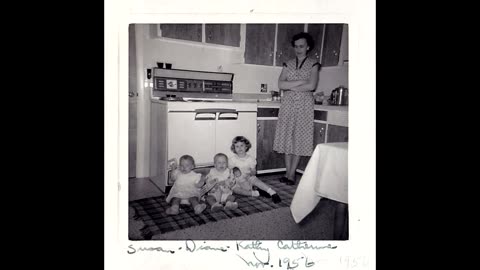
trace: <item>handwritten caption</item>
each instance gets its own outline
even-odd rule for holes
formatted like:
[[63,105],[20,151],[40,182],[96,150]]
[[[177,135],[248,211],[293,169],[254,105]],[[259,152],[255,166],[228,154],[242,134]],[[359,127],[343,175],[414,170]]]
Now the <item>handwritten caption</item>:
[[[234,246],[224,245],[213,245],[209,244],[205,241],[186,240],[176,249],[160,247],[148,247],[136,246],[129,244],[127,254],[135,254],[143,252],[160,252],[166,254],[173,254],[182,252],[191,253],[204,251],[217,252],[234,252],[240,263],[252,268],[277,268],[294,269],[298,267],[310,268],[316,264],[321,260],[310,257],[304,254],[302,250],[332,250],[338,247],[330,244],[324,245],[316,245],[310,244],[305,241],[276,241],[275,249],[290,251],[300,251],[300,253],[290,252],[288,256],[278,256],[274,258],[269,247],[265,246],[262,241],[258,240],[254,241],[235,241]],[[352,266],[349,258],[343,258],[342,263],[347,263]]]

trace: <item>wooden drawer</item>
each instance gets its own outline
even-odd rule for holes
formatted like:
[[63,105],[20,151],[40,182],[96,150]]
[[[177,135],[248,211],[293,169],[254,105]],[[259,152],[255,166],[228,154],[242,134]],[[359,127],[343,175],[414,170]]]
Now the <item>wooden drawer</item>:
[[315,110],[314,113],[314,120],[328,121],[327,120],[327,118],[328,112],[326,111]]
[[257,117],[278,117],[279,108],[258,108],[257,111]]

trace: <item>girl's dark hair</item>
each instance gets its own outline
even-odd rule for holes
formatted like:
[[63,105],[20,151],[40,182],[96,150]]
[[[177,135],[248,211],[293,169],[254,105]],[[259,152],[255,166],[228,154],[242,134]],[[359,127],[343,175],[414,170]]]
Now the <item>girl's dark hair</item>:
[[309,48],[307,51],[308,52],[312,50],[314,48],[315,44],[315,43],[312,37],[309,33],[303,32],[302,32],[293,36],[291,42],[292,47],[296,46],[295,45],[295,41],[303,38],[306,39],[307,44]]
[[179,163],[183,160],[189,160],[193,165],[194,168],[195,166],[195,162],[192,156],[188,155],[184,155],[180,157]]
[[235,150],[235,145],[237,142],[241,142],[245,143],[246,147],[246,152],[248,152],[251,147],[252,146],[250,142],[246,137],[242,136],[237,136],[232,140],[231,151],[236,154],[237,154]]
[[235,167],[231,170],[234,172],[238,171],[241,172],[241,170],[237,167]]

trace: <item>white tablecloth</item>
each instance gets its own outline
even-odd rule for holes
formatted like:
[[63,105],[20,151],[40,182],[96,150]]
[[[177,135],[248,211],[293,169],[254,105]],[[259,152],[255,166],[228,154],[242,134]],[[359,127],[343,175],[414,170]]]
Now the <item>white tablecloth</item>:
[[290,207],[294,220],[298,223],[312,211],[318,203],[322,197],[344,203],[348,203],[348,143],[332,143],[318,144],[315,149],[300,181]]

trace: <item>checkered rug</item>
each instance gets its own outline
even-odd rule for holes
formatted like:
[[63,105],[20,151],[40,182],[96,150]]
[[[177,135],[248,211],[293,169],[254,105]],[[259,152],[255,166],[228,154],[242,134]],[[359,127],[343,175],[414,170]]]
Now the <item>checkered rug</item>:
[[154,197],[131,201],[129,204],[135,211],[134,219],[143,221],[145,226],[140,230],[145,239],[150,239],[153,235],[162,234],[172,231],[179,230],[225,219],[229,219],[252,214],[290,206],[292,200],[296,189],[296,185],[292,186],[279,182],[277,177],[269,177],[265,178],[261,177],[261,180],[272,187],[278,194],[282,200],[279,204],[274,204],[271,198],[259,197],[251,197],[236,195],[238,204],[238,208],[234,210],[224,210],[212,212],[208,204],[206,209],[200,215],[196,215],[191,207],[187,205],[181,205],[179,214],[172,216],[166,215],[165,211],[170,205],[166,203],[165,196]]

